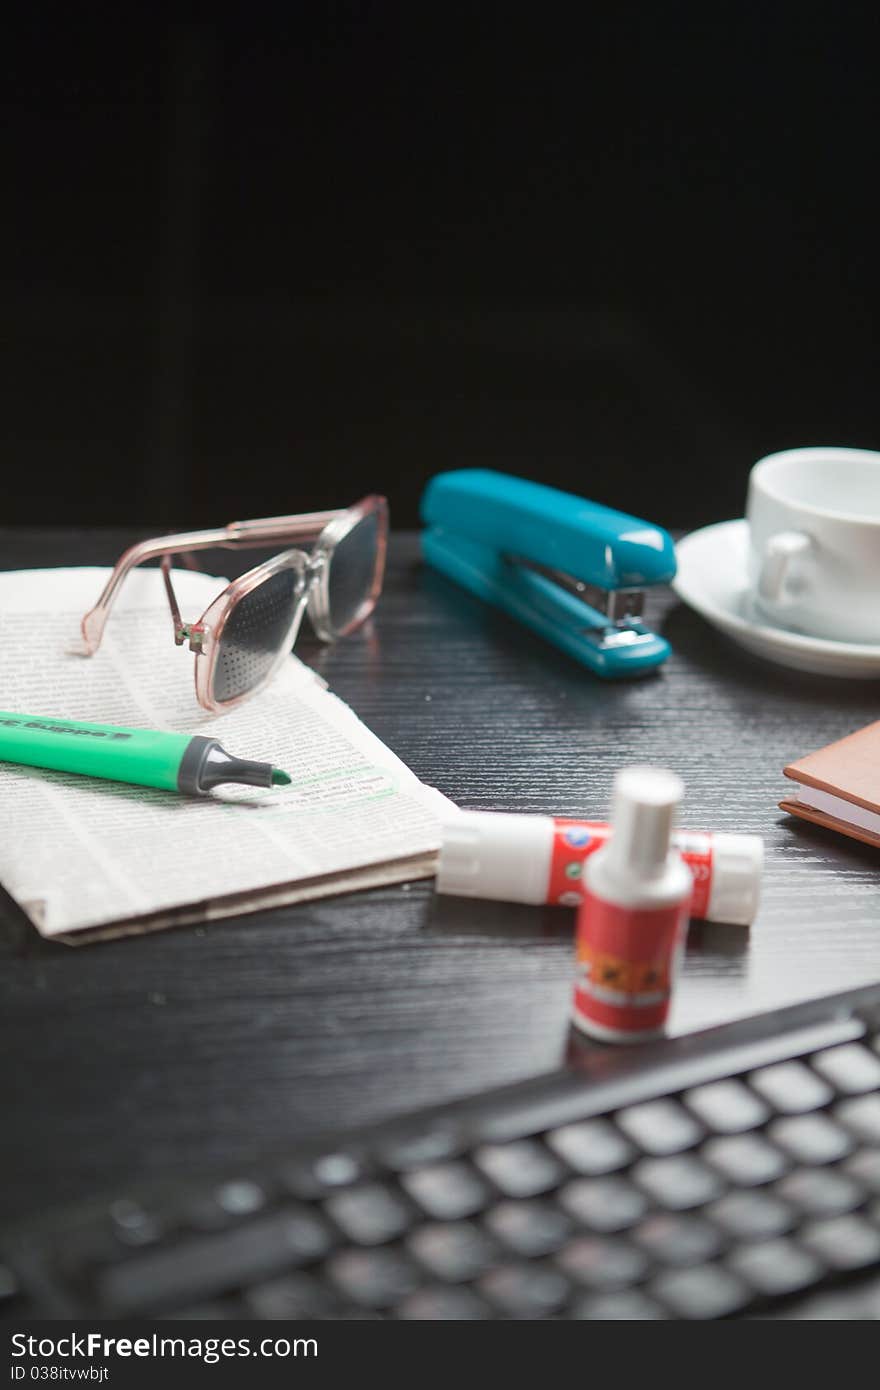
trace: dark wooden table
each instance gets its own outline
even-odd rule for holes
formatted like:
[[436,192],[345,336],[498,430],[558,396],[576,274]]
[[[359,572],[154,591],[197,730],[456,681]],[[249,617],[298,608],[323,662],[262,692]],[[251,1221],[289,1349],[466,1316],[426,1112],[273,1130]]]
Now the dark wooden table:
[[[427,881],[195,928],[74,949],[42,942],[7,901],[0,909],[1,1221],[132,1180],[225,1170],[340,1124],[357,1123],[551,1069],[565,1054],[573,920],[567,912],[437,898]],[[672,1025],[679,1032],[880,978],[880,857],[869,848],[791,821],[777,810],[783,763],[878,716],[878,685],[809,677],[761,663],[739,652],[664,591],[651,598],[651,617],[673,644],[674,654],[660,676],[627,684],[603,684],[548,646],[420,566],[415,536],[399,534],[393,543],[387,585],[372,632],[327,648],[306,641],[302,653],[415,772],[465,806],[533,812],[604,815],[614,770],[637,759],[672,766],[687,782],[685,822],[694,828],[759,832],[767,838],[767,867],[762,909],[752,930],[704,924],[693,927]],[[111,562],[129,535],[0,531],[2,567]]]

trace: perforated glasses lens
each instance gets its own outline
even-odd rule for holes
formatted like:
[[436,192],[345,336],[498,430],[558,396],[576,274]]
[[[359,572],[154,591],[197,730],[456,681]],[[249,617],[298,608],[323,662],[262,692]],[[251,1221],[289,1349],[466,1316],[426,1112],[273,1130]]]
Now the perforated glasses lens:
[[237,698],[257,688],[269,675],[281,651],[293,643],[295,623],[303,589],[303,576],[295,569],[286,569],[276,573],[241,598],[229,615],[220,636],[213,678],[213,698],[221,703]]
[[378,560],[379,540],[379,523],[376,513],[369,513],[335,546],[328,573],[328,597],[330,624],[336,632],[343,630],[356,620],[371,595]]

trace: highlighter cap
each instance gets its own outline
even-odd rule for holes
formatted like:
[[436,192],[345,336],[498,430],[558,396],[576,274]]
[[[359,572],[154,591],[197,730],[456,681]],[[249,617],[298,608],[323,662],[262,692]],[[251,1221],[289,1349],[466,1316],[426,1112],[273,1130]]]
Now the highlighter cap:
[[750,926],[757,915],[764,858],[763,838],[756,835],[717,833],[712,838],[712,883],[706,916],[708,920],[736,925]]
[[444,820],[436,880],[437,891],[452,895],[536,904],[546,903],[554,834],[554,821],[546,816],[461,811]]

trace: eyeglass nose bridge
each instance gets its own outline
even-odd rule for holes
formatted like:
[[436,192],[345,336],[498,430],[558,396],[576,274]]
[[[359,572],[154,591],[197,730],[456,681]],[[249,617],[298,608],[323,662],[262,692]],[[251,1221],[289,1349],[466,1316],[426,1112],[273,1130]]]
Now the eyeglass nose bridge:
[[324,552],[317,552],[309,555],[304,572],[304,577],[307,589],[310,591],[317,585],[327,568],[328,558]]
[[326,602],[325,595],[329,557],[325,552],[318,550],[308,554],[303,574],[304,585],[303,594],[304,603],[314,624],[316,620],[320,623],[320,614]]

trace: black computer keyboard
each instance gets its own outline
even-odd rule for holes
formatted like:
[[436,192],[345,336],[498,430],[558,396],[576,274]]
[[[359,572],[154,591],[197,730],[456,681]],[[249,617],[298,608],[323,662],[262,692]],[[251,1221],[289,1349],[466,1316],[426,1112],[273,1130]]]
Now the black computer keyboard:
[[880,1318],[880,985],[638,1049],[574,1046],[567,1070],[306,1148],[245,1174],[174,1190],[129,1191],[19,1231],[0,1243],[0,1306],[7,1317],[400,1318],[710,1319],[737,1316]]

